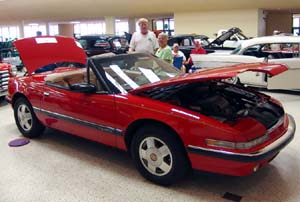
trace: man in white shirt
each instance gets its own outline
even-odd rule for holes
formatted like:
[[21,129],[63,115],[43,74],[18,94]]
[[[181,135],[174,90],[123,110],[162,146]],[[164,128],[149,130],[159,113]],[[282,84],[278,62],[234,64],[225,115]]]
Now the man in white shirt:
[[148,20],[144,18],[142,18],[138,20],[138,23],[140,27],[140,32],[135,32],[132,36],[130,43],[130,47],[129,51],[132,52],[136,51],[134,52],[149,53],[154,54],[155,52],[158,48],[158,43],[155,34],[149,30],[148,29]]

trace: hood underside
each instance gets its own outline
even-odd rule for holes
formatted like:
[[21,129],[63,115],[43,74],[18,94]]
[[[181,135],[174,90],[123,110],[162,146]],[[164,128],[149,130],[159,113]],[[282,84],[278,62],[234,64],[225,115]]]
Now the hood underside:
[[288,66],[281,64],[258,63],[250,63],[246,64],[241,64],[212,69],[202,71],[184,75],[172,78],[142,86],[138,88],[134,89],[129,92],[132,94],[136,94],[155,88],[159,88],[172,85],[187,83],[201,82],[205,81],[226,79],[234,77],[241,73],[249,71],[260,72],[265,73],[272,77],[281,73],[288,70]]

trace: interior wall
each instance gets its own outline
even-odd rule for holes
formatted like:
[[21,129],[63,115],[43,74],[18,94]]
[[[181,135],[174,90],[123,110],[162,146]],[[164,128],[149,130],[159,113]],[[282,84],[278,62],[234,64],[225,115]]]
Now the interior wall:
[[105,16],[106,33],[107,34],[115,34],[115,17],[111,16]]
[[245,35],[250,37],[254,37],[258,36],[259,9],[249,9],[245,10],[236,10],[224,11],[190,12],[174,12],[175,26],[175,34],[189,34],[193,33],[202,34],[212,37],[214,33],[216,33],[221,29],[228,29],[232,27],[238,27],[242,30]]
[[266,19],[267,35],[272,35],[274,30],[277,30],[286,33],[290,33],[292,32],[293,18],[292,14],[289,12],[277,11],[279,12],[271,11],[273,12],[268,12]]
[[59,35],[64,36],[73,37],[74,32],[74,28],[73,24],[60,24],[58,25],[59,29]]

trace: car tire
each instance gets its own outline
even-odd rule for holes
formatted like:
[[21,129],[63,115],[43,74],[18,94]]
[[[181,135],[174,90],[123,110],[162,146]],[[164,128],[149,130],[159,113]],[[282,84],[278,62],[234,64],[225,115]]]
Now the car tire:
[[25,137],[32,138],[42,135],[45,129],[45,126],[41,124],[39,120],[37,118],[30,103],[24,98],[19,98],[14,105],[14,113],[15,121],[19,130]]
[[188,160],[187,156],[182,144],[173,133],[163,127],[159,126],[145,126],[137,131],[133,138],[131,146],[131,154],[138,170],[141,174],[144,177],[148,180],[153,182],[157,184],[166,186],[174,183],[183,178],[187,173],[190,168],[190,164]]

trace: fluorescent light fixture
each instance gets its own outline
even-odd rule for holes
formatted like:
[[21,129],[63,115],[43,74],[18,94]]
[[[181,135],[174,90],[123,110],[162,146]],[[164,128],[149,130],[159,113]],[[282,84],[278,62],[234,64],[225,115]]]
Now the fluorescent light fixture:
[[38,26],[40,24],[36,23],[30,23],[27,25],[32,26]]
[[116,22],[120,22],[122,20],[118,19],[115,19]]
[[79,24],[81,22],[79,21],[70,21],[71,24]]

